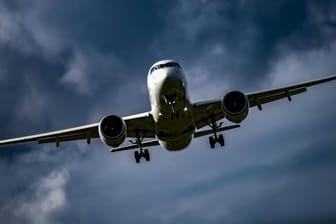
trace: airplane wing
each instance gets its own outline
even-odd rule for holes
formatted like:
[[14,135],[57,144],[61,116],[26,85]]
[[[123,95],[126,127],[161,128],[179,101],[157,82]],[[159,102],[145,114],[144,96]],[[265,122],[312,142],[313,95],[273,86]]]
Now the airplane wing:
[[[293,96],[307,91],[307,87],[317,85],[329,81],[336,80],[336,76],[331,76],[324,78],[315,80],[288,86],[250,93],[246,94],[249,101],[250,108],[257,106],[259,110],[262,110],[262,105],[268,103],[285,98],[291,101]],[[211,119],[217,121],[224,118],[225,116],[221,108],[221,100],[214,100],[210,101],[206,101],[195,103],[193,107],[194,114],[196,126],[198,129],[211,124]]]
[[251,108],[252,107],[257,106],[260,110],[262,109],[262,105],[270,102],[278,100],[283,98],[287,98],[290,102],[291,100],[291,96],[302,93],[307,91],[307,87],[308,87],[320,84],[326,82],[334,80],[336,80],[336,76],[332,76],[328,77],[311,81],[297,84],[274,89],[273,89],[246,94],[249,100],[249,104]]
[[[88,144],[90,143],[92,138],[98,138],[99,136],[98,130],[99,122],[91,124],[57,131],[44,133],[5,140],[0,140],[0,145],[2,145],[32,141],[36,141],[40,144],[45,143],[56,143],[56,146],[59,146],[60,142],[76,140],[86,140]],[[325,78],[289,86],[257,92],[246,94],[248,98],[250,107],[254,107],[257,106],[261,111],[262,105],[270,102],[284,98],[288,98],[290,101],[292,96],[307,91],[307,87],[308,87],[330,81],[335,80],[336,76],[332,76]],[[123,117],[127,127],[127,137],[155,138],[155,129],[153,120],[151,115],[148,111],[144,113]],[[221,108],[221,100],[214,100],[210,101],[204,101],[193,104],[193,109],[194,117],[197,129],[199,129],[212,123],[213,120],[217,121],[225,117],[225,116]],[[196,132],[194,137],[198,137],[206,135],[210,133],[208,130],[201,132]],[[229,130],[240,126],[230,126],[221,128],[220,131]],[[158,145],[158,141],[149,141],[147,146],[151,146]],[[135,147],[131,145],[132,146],[126,146],[128,150],[130,147]]]
[[[92,138],[99,138],[98,128],[100,122],[91,124],[72,128],[66,129],[50,132],[33,135],[16,138],[4,140],[0,140],[0,145],[4,145],[9,144],[36,141],[40,144],[47,143],[56,143],[57,146],[59,146],[60,142],[76,140],[86,140],[89,145]],[[136,137],[139,132],[141,137],[155,138],[155,132],[152,119],[149,112],[145,112],[147,113],[143,113],[125,117],[123,117],[127,127],[127,137]]]

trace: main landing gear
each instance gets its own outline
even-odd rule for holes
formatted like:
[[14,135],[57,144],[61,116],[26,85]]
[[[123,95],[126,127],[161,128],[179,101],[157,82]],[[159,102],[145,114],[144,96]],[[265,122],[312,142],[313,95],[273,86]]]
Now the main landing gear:
[[149,151],[148,149],[144,149],[142,148],[142,144],[143,138],[141,138],[138,136],[136,141],[134,142],[131,141],[131,143],[136,144],[139,146],[139,151],[135,151],[134,154],[134,156],[136,163],[140,163],[140,160],[142,157],[145,158],[146,161],[150,161],[150,156]]
[[212,149],[215,148],[216,143],[219,143],[223,148],[225,144],[225,142],[224,138],[222,134],[217,135],[217,129],[221,127],[223,123],[220,123],[218,126],[214,118],[211,118],[211,124],[208,125],[212,128],[214,135],[209,137],[209,142],[210,146]]
[[150,155],[148,149],[144,149],[144,151],[141,147],[140,152],[139,151],[135,151],[134,154],[134,156],[136,163],[140,163],[140,160],[142,157],[145,158],[146,161],[150,161]]

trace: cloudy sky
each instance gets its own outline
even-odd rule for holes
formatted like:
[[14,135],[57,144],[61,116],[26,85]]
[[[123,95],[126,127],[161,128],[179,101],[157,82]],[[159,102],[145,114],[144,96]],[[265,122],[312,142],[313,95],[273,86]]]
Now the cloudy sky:
[[[105,114],[129,115],[149,110],[149,102],[146,90],[146,77],[149,67],[158,60],[169,58],[179,61],[184,67],[188,77],[190,94],[193,101],[222,97],[228,91],[236,89],[249,92],[322,77],[336,73],[336,1],[250,0],[176,0],[170,1],[90,0],[0,0],[0,139],[8,138],[71,127],[96,122]],[[24,144],[0,148],[0,223],[35,223],[39,224],[76,223],[295,223],[336,223],[336,136],[335,117],[336,111],[335,82],[308,89],[307,93],[294,97],[292,104],[284,100],[265,106],[262,113],[253,108],[241,128],[225,133],[226,149],[210,150],[206,138],[196,140],[184,151],[172,153],[157,147],[151,149],[152,162],[139,164],[134,164],[132,152],[111,154],[108,148],[97,139],[89,147],[83,142],[63,143],[59,150],[53,145]]]

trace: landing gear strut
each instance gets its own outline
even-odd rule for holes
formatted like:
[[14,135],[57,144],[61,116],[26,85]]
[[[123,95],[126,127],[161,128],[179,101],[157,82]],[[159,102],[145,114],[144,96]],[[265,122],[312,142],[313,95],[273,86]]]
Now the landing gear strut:
[[217,131],[222,125],[222,123],[221,122],[218,126],[217,124],[213,117],[211,119],[211,124],[208,125],[212,128],[214,135],[209,137],[209,143],[211,148],[214,148],[216,143],[218,143],[223,147],[225,144],[224,138],[222,134],[217,135]]
[[144,149],[142,148],[142,144],[143,138],[140,138],[138,134],[137,136],[137,140],[135,142],[131,141],[131,143],[136,144],[139,146],[139,151],[135,151],[134,154],[134,156],[136,163],[140,163],[140,160],[142,157],[145,158],[146,161],[150,161],[150,154],[148,149]]

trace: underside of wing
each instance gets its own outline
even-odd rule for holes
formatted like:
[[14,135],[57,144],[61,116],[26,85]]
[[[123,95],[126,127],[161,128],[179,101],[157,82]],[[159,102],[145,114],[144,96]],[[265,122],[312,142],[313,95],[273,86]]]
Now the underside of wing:
[[[336,79],[336,76],[331,76],[325,78],[297,84],[268,90],[245,94],[241,92],[237,91],[233,91],[228,93],[224,96],[223,100],[217,99],[219,100],[206,101],[195,103],[193,106],[193,113],[197,129],[215,124],[215,122],[221,119],[226,118],[230,121],[235,123],[239,123],[244,120],[247,115],[249,107],[253,107],[257,106],[262,111],[262,105],[268,103],[285,98],[286,98],[290,101],[292,100],[292,96],[302,93],[306,92],[308,87],[320,84],[326,82],[331,81]],[[241,106],[241,110],[235,110]],[[230,109],[233,109],[233,113],[231,113]]]
[[[116,152],[130,150],[134,149],[138,149],[139,147],[139,145],[134,143],[131,144],[111,149],[111,152]],[[148,141],[141,143],[141,147],[148,147],[157,146],[159,145],[159,141],[157,140],[151,140],[153,141]]]
[[193,114],[195,122],[197,129],[207,126],[211,124],[213,120],[217,121],[222,119],[224,118],[224,114],[221,108],[221,101],[219,100],[212,100],[210,101],[204,101],[196,103],[193,106]]
[[145,138],[155,138],[155,131],[154,122],[152,116],[150,112],[147,112],[138,114],[130,116],[129,116],[122,118],[125,120],[127,127],[127,137],[134,138],[140,137]]
[[[195,138],[202,137],[207,135],[211,135],[215,132],[211,129],[207,130],[195,132],[194,136]],[[220,127],[216,130],[217,133],[230,130],[235,129],[240,127],[240,125],[232,125],[228,126]]]
[[49,132],[33,135],[16,138],[9,139],[0,141],[0,145],[4,145],[9,144],[26,142],[35,141],[37,141],[39,144],[46,143],[56,142],[57,146],[58,146],[60,142],[67,141],[85,139],[89,142],[91,138],[95,138],[99,137],[98,130],[99,123],[93,123],[95,124],[86,125],[68,129],[65,129],[57,131]]
[[[49,132],[33,135],[3,140],[0,140],[0,145],[3,145],[35,141],[40,144],[47,143],[56,143],[56,146],[59,146],[60,142],[70,141],[77,140],[86,140],[89,145],[92,138],[100,138],[99,129],[100,122],[91,124],[72,128]],[[145,112],[147,113],[143,113],[125,117],[121,118],[125,121],[127,132],[126,137],[130,137],[155,138],[155,132],[152,118],[149,112]]]

